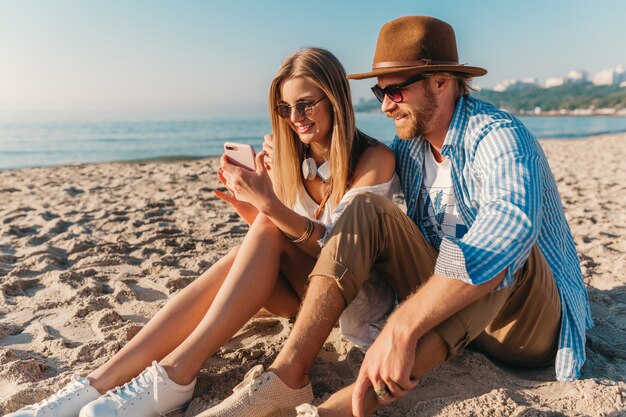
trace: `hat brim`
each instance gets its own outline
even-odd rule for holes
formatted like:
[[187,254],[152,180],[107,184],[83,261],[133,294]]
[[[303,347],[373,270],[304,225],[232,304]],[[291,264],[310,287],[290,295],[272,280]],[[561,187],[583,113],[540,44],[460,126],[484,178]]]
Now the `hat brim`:
[[482,68],[463,65],[420,65],[422,66],[404,67],[398,67],[378,68],[366,73],[348,74],[346,78],[359,80],[376,77],[382,75],[386,75],[398,73],[410,72],[415,74],[425,72],[447,72],[460,73],[475,77],[482,76],[486,74],[488,71]]

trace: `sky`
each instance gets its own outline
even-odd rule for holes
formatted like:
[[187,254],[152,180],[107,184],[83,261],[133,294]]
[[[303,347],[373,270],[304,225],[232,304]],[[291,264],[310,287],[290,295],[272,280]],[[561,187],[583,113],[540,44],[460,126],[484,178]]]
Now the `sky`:
[[[337,56],[349,74],[370,70],[380,26],[393,19],[405,15],[430,15],[450,23],[455,29],[460,60],[466,64],[486,68],[490,73],[474,81],[476,86],[488,88],[505,79],[535,77],[541,81],[550,76],[564,76],[572,69],[586,70],[591,75],[599,70],[626,63],[626,0],[528,0],[524,1],[418,0],[312,0],[306,1],[280,0],[180,1],[138,0],[134,1],[42,0],[0,0],[0,112],[74,112],[78,113],[127,112],[195,113],[206,115],[246,116],[264,113],[269,84],[284,57],[302,47],[317,46],[327,48]],[[373,97],[369,89],[375,80],[351,81],[354,100]]]

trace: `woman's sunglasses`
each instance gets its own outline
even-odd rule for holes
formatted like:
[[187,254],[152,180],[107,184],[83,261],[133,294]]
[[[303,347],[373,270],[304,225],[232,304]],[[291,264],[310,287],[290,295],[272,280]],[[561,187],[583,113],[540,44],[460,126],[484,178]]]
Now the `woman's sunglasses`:
[[312,102],[303,101],[299,102],[292,106],[285,103],[282,103],[276,106],[275,110],[279,116],[286,119],[290,118],[292,113],[292,109],[295,108],[298,113],[303,117],[309,117],[312,113],[315,106],[316,106],[328,96],[325,96],[320,99],[316,101]]
[[374,85],[371,89],[374,94],[378,100],[382,103],[386,94],[393,102],[398,103],[402,102],[404,99],[402,94],[402,90],[407,86],[427,78],[426,74],[418,74],[401,83],[390,85],[384,88],[379,87],[378,85]]

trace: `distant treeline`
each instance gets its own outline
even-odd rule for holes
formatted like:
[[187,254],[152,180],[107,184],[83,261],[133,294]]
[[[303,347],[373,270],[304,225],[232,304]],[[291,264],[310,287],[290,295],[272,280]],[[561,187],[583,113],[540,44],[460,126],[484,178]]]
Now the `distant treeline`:
[[[563,110],[568,111],[592,109],[626,109],[626,88],[621,88],[617,85],[607,86],[596,86],[591,83],[575,83],[549,88],[545,88],[529,85],[501,92],[485,89],[470,93],[474,97],[492,103],[498,107],[517,113],[533,113],[536,108],[540,108],[542,112]],[[380,110],[380,103],[375,98],[358,103],[355,107],[355,111],[367,112]]]

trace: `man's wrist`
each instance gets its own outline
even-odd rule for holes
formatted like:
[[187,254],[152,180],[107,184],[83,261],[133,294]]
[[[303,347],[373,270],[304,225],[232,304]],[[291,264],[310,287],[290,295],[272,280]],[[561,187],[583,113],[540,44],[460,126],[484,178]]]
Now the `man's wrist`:
[[401,306],[394,312],[390,318],[394,325],[392,330],[393,334],[393,340],[397,341],[398,343],[407,345],[411,347],[415,348],[419,339],[424,334],[420,330],[419,326],[412,317],[411,312]]

